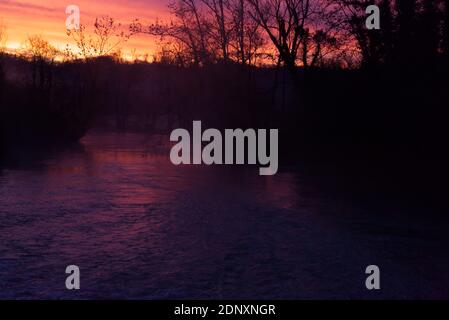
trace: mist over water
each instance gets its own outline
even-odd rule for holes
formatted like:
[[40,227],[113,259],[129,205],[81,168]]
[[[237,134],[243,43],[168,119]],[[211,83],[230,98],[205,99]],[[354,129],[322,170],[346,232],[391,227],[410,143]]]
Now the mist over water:
[[[384,208],[382,216],[341,199],[326,188],[323,181],[313,178],[300,166],[282,166],[276,176],[259,176],[257,166],[173,166],[169,158],[168,137],[90,132],[79,144],[59,150],[28,153],[18,152],[0,164],[0,298],[99,298],[188,299],[206,298],[259,299],[330,298],[436,298],[449,296],[449,259],[446,254],[448,241],[446,225],[426,220],[425,213],[420,217],[398,214],[392,209]],[[374,263],[381,268],[381,291],[370,292],[365,289],[365,267]],[[68,291],[65,287],[65,267],[73,263],[81,269],[81,291]]]

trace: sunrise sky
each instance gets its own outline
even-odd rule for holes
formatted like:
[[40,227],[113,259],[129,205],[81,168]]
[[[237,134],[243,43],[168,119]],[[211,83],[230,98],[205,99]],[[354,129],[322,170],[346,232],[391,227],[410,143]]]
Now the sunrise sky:
[[[67,17],[65,10],[68,5],[77,5],[81,12],[81,23],[90,27],[97,16],[108,15],[114,18],[119,22],[123,24],[131,23],[135,19],[150,22],[156,19],[166,19],[168,15],[167,5],[170,0],[50,0],[0,0],[0,22],[6,27],[7,35],[6,45],[8,49],[21,49],[29,35],[41,35],[56,47],[62,49],[73,43],[66,34],[65,22]],[[156,49],[155,40],[148,36],[143,35],[132,38],[123,47],[124,54],[129,53],[134,50],[139,54],[149,53],[153,54]]]

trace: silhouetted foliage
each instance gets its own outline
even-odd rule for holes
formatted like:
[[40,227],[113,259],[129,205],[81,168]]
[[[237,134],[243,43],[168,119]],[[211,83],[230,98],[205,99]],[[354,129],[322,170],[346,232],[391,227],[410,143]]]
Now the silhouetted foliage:
[[205,65],[222,61],[226,63],[233,61],[243,64],[254,65],[261,54],[260,50],[265,41],[260,28],[249,15],[247,2],[242,0],[178,0],[170,3],[169,8],[175,19],[169,23],[157,21],[147,26],[136,20],[131,27],[133,33],[144,33],[159,37],[164,44],[164,56],[171,55],[171,60],[176,62],[180,65]]
[[88,33],[85,25],[80,25],[79,29],[67,30],[67,35],[72,38],[75,42],[78,52],[73,51],[68,48],[66,54],[71,58],[76,58],[80,56],[84,59],[113,55],[120,50],[120,46],[130,38],[132,34],[122,31],[122,25],[109,16],[102,16],[96,18],[93,28],[93,33]]
[[445,0],[444,3],[444,16],[443,37],[443,52],[445,59],[445,63],[448,70],[449,70],[449,0]]

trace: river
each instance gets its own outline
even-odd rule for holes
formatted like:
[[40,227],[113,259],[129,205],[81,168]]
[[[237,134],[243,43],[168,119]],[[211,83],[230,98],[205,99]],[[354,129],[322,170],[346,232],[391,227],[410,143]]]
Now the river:
[[[175,166],[171,164],[164,137],[153,137],[132,133],[126,134],[91,132],[75,146],[54,150],[17,151],[0,165],[0,299],[102,299],[106,298],[167,299],[282,299],[337,298],[349,299],[408,298],[449,298],[449,274],[448,225],[429,218],[426,212],[421,215],[409,215],[396,209],[361,206],[328,190],[332,183],[313,176],[300,165],[281,166],[276,176],[259,176],[257,166]],[[365,267],[373,264],[379,266],[381,273],[381,289],[370,291],[365,288]],[[66,265],[78,265],[81,272],[81,290],[70,291],[65,288]]]

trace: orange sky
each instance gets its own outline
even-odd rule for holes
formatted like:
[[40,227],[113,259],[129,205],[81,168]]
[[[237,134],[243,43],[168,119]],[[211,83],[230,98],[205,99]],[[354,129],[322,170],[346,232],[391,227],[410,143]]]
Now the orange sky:
[[[81,23],[90,27],[97,16],[108,15],[114,18],[123,24],[131,23],[135,18],[144,21],[153,21],[157,18],[163,18],[168,16],[167,4],[170,0],[47,0],[0,0],[0,22],[6,27],[7,35],[7,41],[6,46],[10,49],[22,48],[28,36],[33,35],[41,35],[56,47],[63,49],[72,42],[66,34],[65,22],[67,17],[65,10],[68,5],[76,5],[80,8],[81,16]],[[124,54],[129,53],[134,49],[140,54],[146,53],[153,54],[157,45],[151,37],[142,35],[133,38],[123,45]]]

